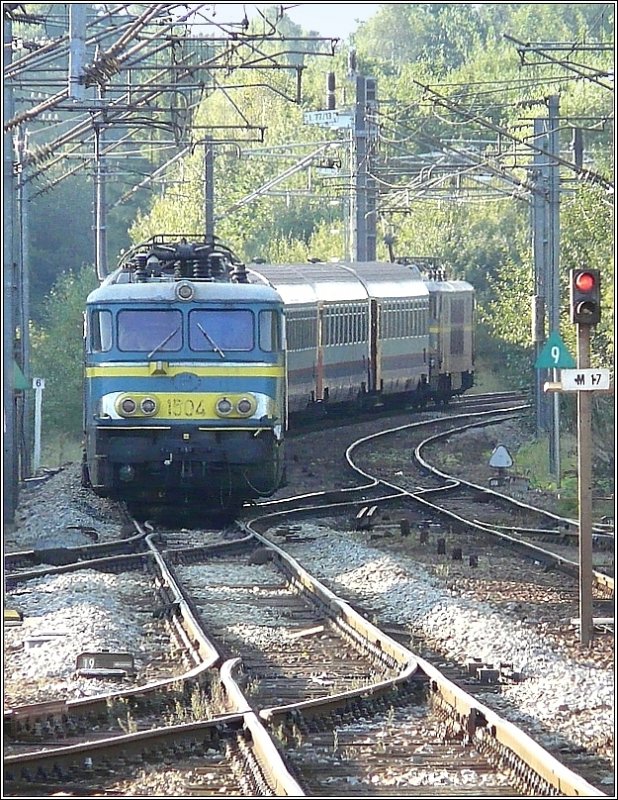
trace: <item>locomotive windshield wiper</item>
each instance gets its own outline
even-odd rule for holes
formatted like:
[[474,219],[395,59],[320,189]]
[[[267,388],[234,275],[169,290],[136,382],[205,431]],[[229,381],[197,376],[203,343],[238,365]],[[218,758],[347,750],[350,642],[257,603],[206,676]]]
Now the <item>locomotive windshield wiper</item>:
[[180,324],[176,329],[170,332],[148,355],[147,358],[152,358],[153,355],[161,348],[177,333],[182,329]]
[[201,325],[198,321],[197,326],[202,333],[212,346],[215,351],[223,358],[225,358],[225,354],[203,327]]

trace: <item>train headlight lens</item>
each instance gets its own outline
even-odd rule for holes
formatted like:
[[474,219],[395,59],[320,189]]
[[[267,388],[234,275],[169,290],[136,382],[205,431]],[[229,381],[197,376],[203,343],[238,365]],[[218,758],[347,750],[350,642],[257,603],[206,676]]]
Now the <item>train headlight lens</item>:
[[194,296],[195,291],[193,286],[189,283],[180,283],[176,288],[176,294],[179,299],[186,301],[191,300]]
[[246,416],[250,414],[253,410],[253,404],[249,398],[243,398],[237,402],[237,409],[238,413]]
[[142,399],[140,406],[142,413],[146,415],[152,415],[156,412],[157,406],[156,401],[149,397]]
[[123,399],[120,405],[121,412],[126,415],[131,415],[135,413],[137,406],[136,402],[132,398],[128,397]]
[[227,416],[232,410],[232,404],[228,398],[222,398],[217,401],[216,406],[216,412],[221,416]]

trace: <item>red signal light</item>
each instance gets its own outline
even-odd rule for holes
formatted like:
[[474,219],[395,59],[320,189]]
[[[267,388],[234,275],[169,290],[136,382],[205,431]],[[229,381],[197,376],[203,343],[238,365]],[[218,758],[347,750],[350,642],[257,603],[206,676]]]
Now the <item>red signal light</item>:
[[600,292],[601,278],[600,271],[596,269],[575,269],[570,272],[570,307],[571,323],[581,325],[595,325],[599,323],[601,316],[601,297]]
[[578,290],[584,292],[589,292],[593,291],[596,285],[596,279],[594,275],[590,272],[582,272],[576,275],[575,281],[575,285]]

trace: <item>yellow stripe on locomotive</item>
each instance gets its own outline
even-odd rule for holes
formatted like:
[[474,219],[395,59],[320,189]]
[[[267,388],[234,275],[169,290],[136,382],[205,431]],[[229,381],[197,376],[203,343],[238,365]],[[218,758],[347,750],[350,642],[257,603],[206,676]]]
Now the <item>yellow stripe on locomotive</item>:
[[156,376],[164,376],[172,377],[189,372],[199,377],[211,378],[215,377],[234,378],[240,377],[257,378],[275,378],[282,379],[285,375],[285,367],[280,364],[254,364],[244,363],[236,365],[227,363],[220,365],[199,365],[195,363],[186,364],[180,363],[171,364],[166,361],[154,361],[146,364],[132,363],[104,363],[86,367],[85,372],[86,379],[119,377],[126,378]]

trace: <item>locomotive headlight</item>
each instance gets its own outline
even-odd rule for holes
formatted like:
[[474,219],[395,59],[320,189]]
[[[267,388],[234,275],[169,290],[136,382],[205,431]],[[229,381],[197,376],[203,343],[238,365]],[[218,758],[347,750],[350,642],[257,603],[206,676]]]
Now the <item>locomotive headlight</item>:
[[237,412],[244,416],[248,416],[254,411],[255,407],[255,403],[250,399],[246,397],[241,398],[236,405]]
[[155,400],[151,397],[147,397],[142,399],[140,403],[140,407],[143,414],[150,416],[156,412],[157,408],[157,404]]
[[187,301],[191,300],[194,296],[195,290],[191,283],[187,282],[182,282],[177,285],[175,291],[176,295],[180,300]]
[[215,407],[216,411],[219,416],[225,416],[229,415],[233,407],[231,401],[225,397],[218,400]]
[[126,397],[121,401],[120,406],[120,411],[123,415],[128,416],[134,414],[137,408],[136,402],[130,397]]

